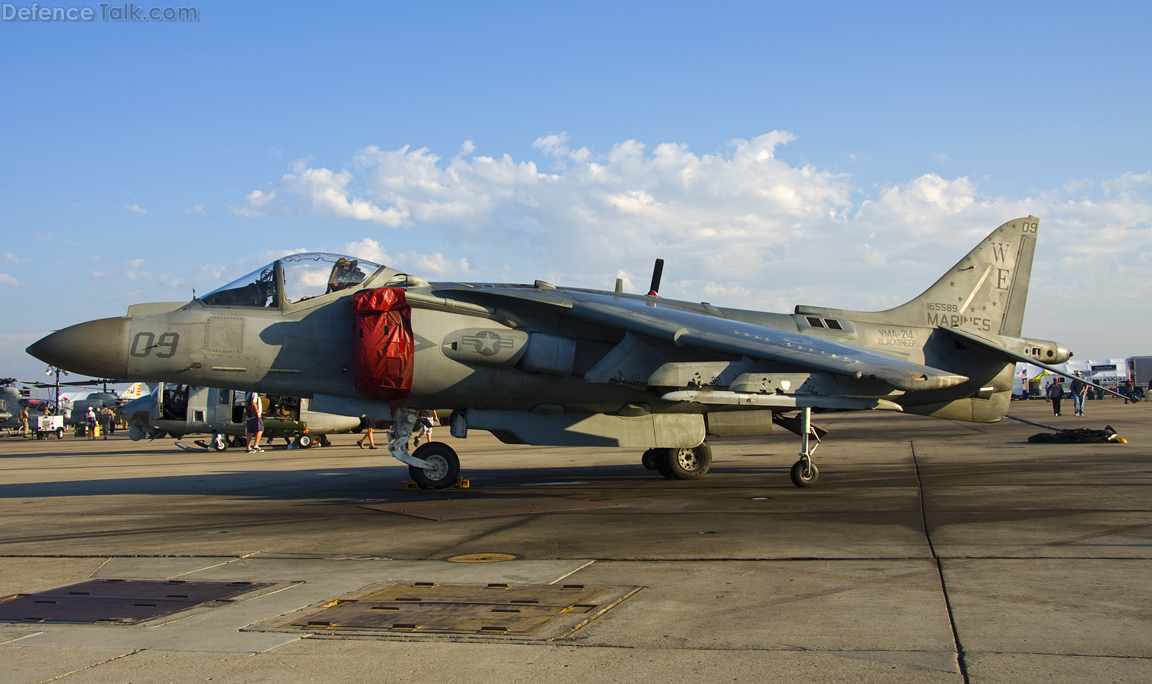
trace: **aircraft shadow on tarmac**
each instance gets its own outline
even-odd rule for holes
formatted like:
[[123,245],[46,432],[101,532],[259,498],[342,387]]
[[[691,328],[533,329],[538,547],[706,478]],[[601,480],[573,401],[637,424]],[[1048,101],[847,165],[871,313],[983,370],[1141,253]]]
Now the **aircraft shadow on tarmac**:
[[408,470],[388,463],[350,467],[279,470],[261,470],[203,473],[181,475],[5,484],[0,484],[0,499],[141,495],[174,496],[224,496],[270,500],[361,498],[389,496],[417,499],[423,495],[438,498],[484,495],[483,489],[518,488],[526,496],[540,496],[551,490],[577,487],[592,496],[599,491],[647,484],[649,489],[715,489],[774,486],[791,486],[787,478],[789,466],[781,463],[759,465],[717,464],[710,472],[718,476],[732,475],[749,477],[738,482],[727,480],[666,480],[637,464],[570,466],[558,468],[473,469],[470,474],[473,489],[400,492],[399,483],[408,479]]

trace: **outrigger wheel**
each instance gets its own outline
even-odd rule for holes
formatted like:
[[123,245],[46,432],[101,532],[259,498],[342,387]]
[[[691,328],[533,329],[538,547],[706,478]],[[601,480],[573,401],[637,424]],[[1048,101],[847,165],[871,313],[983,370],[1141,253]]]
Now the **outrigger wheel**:
[[814,486],[819,478],[819,471],[811,458],[820,441],[818,433],[813,431],[811,425],[811,407],[803,407],[800,414],[801,426],[801,449],[800,458],[792,467],[790,473],[791,480],[796,486],[801,488]]
[[229,440],[227,436],[220,433],[213,433],[210,444],[213,449],[218,452],[222,452],[228,449],[229,445]]
[[422,460],[434,467],[425,469],[414,466],[409,466],[410,477],[422,488],[431,489],[443,489],[451,486],[456,483],[459,478],[460,465],[458,456],[454,450],[446,444],[438,442],[429,442],[420,446],[411,455]]
[[664,477],[668,479],[685,480],[698,479],[704,476],[710,468],[712,457],[710,445],[706,441],[695,447],[656,449],[645,452],[644,458],[645,468],[650,461],[655,469]]
[[811,458],[801,458],[791,468],[790,475],[792,482],[799,487],[809,487],[814,485],[818,482],[819,476],[819,472],[815,464],[811,462]]

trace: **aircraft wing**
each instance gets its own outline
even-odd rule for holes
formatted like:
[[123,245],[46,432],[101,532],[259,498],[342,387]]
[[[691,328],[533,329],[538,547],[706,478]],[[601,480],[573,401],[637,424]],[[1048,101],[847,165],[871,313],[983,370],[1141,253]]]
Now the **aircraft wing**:
[[[551,305],[555,315],[671,342],[682,347],[691,347],[791,365],[808,370],[822,371],[859,378],[878,378],[901,390],[925,390],[951,387],[966,381],[968,377],[902,360],[856,346],[690,311],[656,298],[641,298],[577,290],[554,290],[542,295],[535,287],[486,287],[466,290],[468,294],[482,295],[491,298]],[[462,287],[457,293],[465,295]]]

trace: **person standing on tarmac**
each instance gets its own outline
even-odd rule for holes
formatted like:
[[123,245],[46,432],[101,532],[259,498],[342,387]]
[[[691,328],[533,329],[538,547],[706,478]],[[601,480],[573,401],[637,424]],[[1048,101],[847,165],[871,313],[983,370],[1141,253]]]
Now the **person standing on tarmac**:
[[416,436],[414,440],[414,445],[419,446],[422,438],[426,438],[426,442],[432,442],[432,429],[436,419],[435,411],[428,409],[420,411],[417,423],[420,427],[420,432]]
[[373,437],[374,428],[377,422],[375,419],[367,418],[366,420],[366,434],[357,442],[358,448],[365,449],[364,443],[367,442],[369,446],[366,448],[375,449],[377,448],[374,442],[374,435]]
[[264,428],[261,415],[261,402],[258,393],[250,392],[246,399],[244,412],[245,416],[247,447],[247,453],[264,452],[259,443]]
[[89,406],[85,419],[89,440],[96,440],[95,432],[96,434],[97,419],[93,408]]
[[1063,387],[1060,378],[1058,378],[1048,385],[1046,392],[1046,396],[1052,402],[1053,410],[1055,416],[1061,416],[1061,400],[1064,395]]
[[103,435],[103,439],[107,440],[112,428],[113,418],[113,412],[107,406],[103,406],[98,415],[98,419]]
[[29,436],[29,432],[28,428],[29,418],[28,410],[26,406],[24,406],[18,415],[18,417],[21,423],[21,435],[25,438]]
[[1084,416],[1084,404],[1086,397],[1088,386],[1077,374],[1077,377],[1071,384],[1070,388],[1074,405],[1074,412],[1076,416]]

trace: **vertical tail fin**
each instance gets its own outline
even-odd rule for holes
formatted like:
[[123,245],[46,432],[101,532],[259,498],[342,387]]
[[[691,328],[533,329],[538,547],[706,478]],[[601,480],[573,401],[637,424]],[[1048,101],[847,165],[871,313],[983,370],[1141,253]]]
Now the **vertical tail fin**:
[[[1016,337],[1020,337],[1038,229],[1039,219],[1033,216],[1008,221],[996,229],[922,294],[901,306],[878,312],[840,312],[851,319],[884,324],[945,326]],[[831,311],[814,307],[797,306],[796,313]]]
[[978,332],[1018,336],[1021,332],[1039,221],[1037,217],[1030,216],[1007,222],[996,229],[920,296],[905,304],[890,311],[895,317],[912,319],[919,323],[971,329]]

